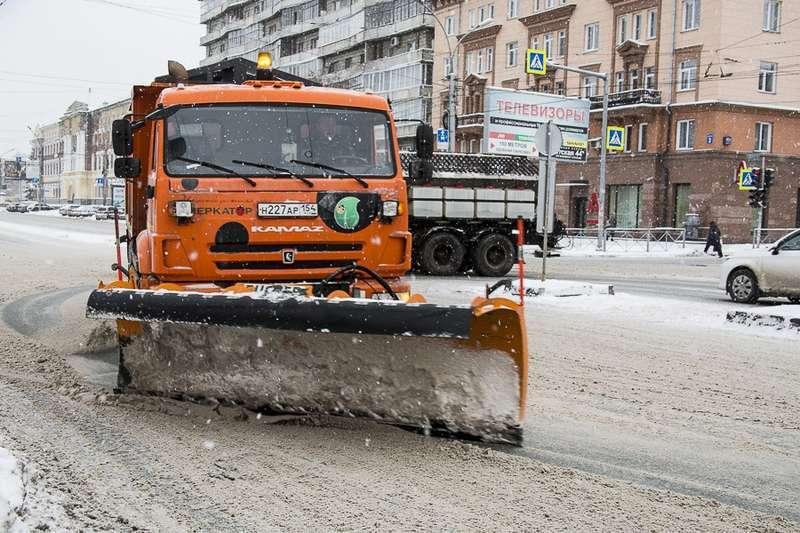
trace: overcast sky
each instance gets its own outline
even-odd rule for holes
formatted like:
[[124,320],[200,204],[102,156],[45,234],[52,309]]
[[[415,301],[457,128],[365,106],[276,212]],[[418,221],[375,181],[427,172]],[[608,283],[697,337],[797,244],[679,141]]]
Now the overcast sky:
[[199,23],[200,0],[0,0],[0,157],[10,158],[16,151],[29,155],[31,137],[28,127],[56,121],[74,100],[87,102],[92,108],[128,97],[133,83],[148,84],[157,75],[166,74],[167,59],[177,59],[188,68],[197,66],[205,51],[198,45],[205,28]]

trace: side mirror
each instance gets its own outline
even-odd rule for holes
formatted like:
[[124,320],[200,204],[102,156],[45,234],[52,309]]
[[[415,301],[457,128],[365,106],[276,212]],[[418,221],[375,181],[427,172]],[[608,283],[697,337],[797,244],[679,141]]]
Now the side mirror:
[[114,162],[114,172],[116,177],[125,179],[138,177],[141,171],[141,164],[139,159],[130,157],[119,157]]
[[417,127],[416,134],[416,149],[417,157],[424,160],[431,159],[434,151],[434,135],[432,127],[426,124],[421,124]]
[[778,255],[779,253],[779,247],[776,246],[771,249],[771,254],[774,255]]
[[118,119],[113,121],[112,126],[112,144],[115,155],[120,156],[130,156],[133,152],[133,132],[131,124],[127,119]]

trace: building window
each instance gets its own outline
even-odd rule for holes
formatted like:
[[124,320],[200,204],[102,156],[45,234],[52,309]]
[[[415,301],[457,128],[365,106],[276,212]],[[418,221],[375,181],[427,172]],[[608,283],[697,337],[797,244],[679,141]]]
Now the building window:
[[508,0],[507,16],[509,19],[517,17],[518,13],[518,0]]
[[445,76],[448,76],[452,74],[452,65],[450,56],[446,56],[442,59],[444,59],[444,70]]
[[632,152],[632,145],[633,125],[626,125],[625,127],[624,152]]
[[621,71],[616,73],[615,86],[615,92],[623,92],[625,89],[625,73]]
[[609,219],[613,218],[616,222],[614,227],[623,228],[637,228],[639,225],[639,209],[641,202],[641,185],[612,185],[608,187],[608,201]]
[[758,122],[755,131],[756,136],[755,143],[755,151],[764,152],[769,152],[771,149],[772,125],[771,123],[764,123]]
[[692,150],[694,146],[695,128],[695,120],[683,120],[678,122],[677,129],[677,150]]
[[490,47],[486,49],[486,72],[491,72],[493,69],[493,61],[494,57],[493,56],[494,52],[493,47]]
[[673,227],[679,228],[684,226],[686,222],[686,217],[690,209],[689,195],[690,195],[691,188],[690,184],[676,184],[675,188],[673,216]]
[[543,38],[544,42],[544,49],[546,53],[547,58],[549,58],[553,57],[552,48],[552,34],[550,33],[546,33]]
[[558,44],[557,57],[565,57],[567,50],[567,38],[566,31],[560,31],[558,35]]
[[476,73],[480,74],[483,70],[483,50],[478,50],[476,54],[476,70],[475,68]]
[[445,20],[445,30],[447,35],[454,35],[455,31],[455,20],[454,16],[447,16]]
[[468,14],[469,26],[470,28],[474,28],[476,25],[476,23],[475,10],[470,10]]
[[467,52],[465,55],[465,74],[468,75],[473,73],[473,52]]
[[638,137],[638,152],[647,152],[647,134],[648,124],[646,123],[639,124]]
[[642,27],[642,14],[634,14],[632,21],[632,38],[637,41],[641,41]]
[[648,19],[648,39],[655,39],[657,35],[657,19],[655,10],[652,10],[647,13]]
[[680,63],[679,82],[679,90],[681,91],[694,89],[696,85],[697,65],[695,60],[685,60]]
[[518,56],[518,43],[515,41],[506,44],[507,67],[513,67],[517,66]]
[[645,70],[645,89],[655,89],[655,71],[654,67],[647,67]]
[[699,28],[700,24],[700,0],[683,0],[683,31],[687,31]]
[[639,68],[632,68],[629,72],[629,90],[635,90],[639,88]]
[[775,93],[777,65],[775,63],[761,62],[758,80],[758,92]]
[[565,95],[565,86],[563,81],[560,81],[555,83],[555,90],[556,94],[561,95]]
[[582,84],[583,98],[589,98],[595,96],[597,91],[597,79],[593,77],[587,76],[583,78]]
[[599,23],[593,23],[585,26],[585,52],[594,51],[599,48]]
[[770,32],[778,32],[780,28],[780,16],[781,0],[764,0],[763,26],[763,30]]
[[617,18],[618,30],[618,42],[623,43],[627,38],[627,16],[621,16]]

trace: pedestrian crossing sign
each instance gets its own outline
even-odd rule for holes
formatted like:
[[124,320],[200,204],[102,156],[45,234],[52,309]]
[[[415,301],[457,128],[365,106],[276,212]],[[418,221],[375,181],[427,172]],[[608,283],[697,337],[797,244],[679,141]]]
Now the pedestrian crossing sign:
[[738,182],[738,186],[739,190],[746,191],[756,190],[758,187],[757,179],[753,168],[745,167],[740,167],[739,171]]
[[606,139],[606,149],[613,151],[621,151],[625,149],[626,134],[625,127],[609,126],[607,130]]
[[546,75],[547,71],[547,54],[545,50],[533,49],[527,49],[526,72],[529,74],[542,75]]

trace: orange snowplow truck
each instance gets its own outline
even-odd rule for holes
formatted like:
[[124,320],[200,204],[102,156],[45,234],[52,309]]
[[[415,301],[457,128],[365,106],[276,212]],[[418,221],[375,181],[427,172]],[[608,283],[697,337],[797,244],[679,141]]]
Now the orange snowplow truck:
[[[363,416],[431,432],[518,444],[527,387],[527,346],[521,308],[503,298],[477,298],[470,307],[429,305],[401,278],[410,268],[412,238],[408,228],[407,200],[392,112],[386,99],[372,94],[310,86],[283,78],[270,68],[270,58],[261,55],[256,77],[237,84],[189,84],[185,68],[171,63],[172,82],[133,87],[132,115],[113,124],[116,176],[126,180],[127,264],[115,265],[127,278],[98,288],[89,297],[87,316],[116,319],[120,345],[119,390],[184,398],[214,398],[268,413],[310,413]],[[429,126],[418,127],[417,156],[429,159],[434,138]]]

